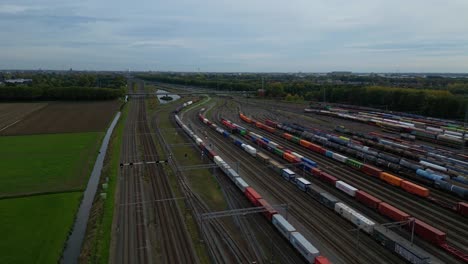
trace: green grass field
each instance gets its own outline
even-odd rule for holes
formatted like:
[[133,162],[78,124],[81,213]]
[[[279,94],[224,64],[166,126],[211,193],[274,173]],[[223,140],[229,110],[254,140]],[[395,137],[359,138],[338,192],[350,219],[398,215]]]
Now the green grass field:
[[73,223],[74,218],[82,192],[67,193],[35,196],[30,197],[7,199],[0,200],[0,263],[57,263],[61,253],[69,231]]
[[55,192],[84,189],[86,183],[95,160],[103,133],[101,132],[93,132],[91,133],[80,133],[58,134],[23,136],[8,136],[0,137],[0,166],[1,170],[0,177],[0,197],[49,192]]

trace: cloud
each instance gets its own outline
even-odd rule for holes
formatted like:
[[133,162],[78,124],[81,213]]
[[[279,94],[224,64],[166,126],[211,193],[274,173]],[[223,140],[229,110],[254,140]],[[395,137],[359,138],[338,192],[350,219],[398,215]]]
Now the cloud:
[[131,68],[135,70],[195,70],[199,67],[207,71],[327,71],[338,69],[361,71],[393,70],[397,68],[421,68],[415,61],[432,63],[424,66],[424,70],[443,71],[468,71],[468,65],[461,63],[459,58],[468,53],[468,16],[464,15],[468,7],[468,0],[412,0],[357,0],[353,1],[337,0],[298,0],[287,2],[263,0],[249,1],[190,0],[180,1],[142,0],[137,4],[127,1],[93,0],[71,1],[51,0],[17,0],[0,5],[0,34],[7,37],[1,39],[0,68],[18,67],[23,68],[38,67],[47,68],[65,65],[74,69],[100,67],[111,69]]

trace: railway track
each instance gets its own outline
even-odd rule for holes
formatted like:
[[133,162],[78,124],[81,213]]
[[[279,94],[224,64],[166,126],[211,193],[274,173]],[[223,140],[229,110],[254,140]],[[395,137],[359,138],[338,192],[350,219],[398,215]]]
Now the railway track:
[[[300,154],[311,158],[319,164],[319,167],[326,168],[326,170],[356,187],[384,200],[390,202],[403,210],[422,220],[427,222],[442,230],[447,231],[447,240],[451,243],[462,249],[467,250],[468,223],[462,219],[464,218],[450,211],[436,207],[428,200],[414,196],[399,189],[388,185],[375,178],[370,177],[341,164],[339,164],[319,154],[306,150],[300,146],[288,141],[277,135],[272,134],[248,125],[248,128],[258,134],[263,135]],[[450,262],[455,261],[452,257],[440,250],[430,250],[437,256]],[[241,125],[240,120],[236,114],[232,114],[232,111],[226,113],[231,113],[229,117]],[[255,112],[251,108],[250,113]]]
[[274,197],[282,203],[288,203],[293,205],[290,209],[288,214],[292,215],[296,219],[314,235],[316,241],[319,240],[322,247],[330,256],[334,256],[333,263],[399,263],[400,259],[395,256],[376,243],[368,236],[362,235],[360,240],[361,246],[369,250],[360,251],[358,259],[356,256],[356,243],[355,234],[349,231],[353,229],[352,225],[332,212],[325,208],[305,193],[298,192],[296,188],[290,184],[286,184],[283,180],[278,177],[271,171],[265,170],[264,165],[260,165],[256,159],[243,155],[235,155],[239,150],[215,132],[208,129],[198,122],[195,111],[192,111],[189,118],[194,126],[207,131],[212,141],[228,160],[242,162],[241,167],[241,174]]
[[[136,259],[140,263],[149,263],[149,247],[147,247],[147,231],[144,224],[144,220],[142,204],[142,172],[141,167],[135,166],[127,166],[120,169],[119,197],[118,211],[117,238],[117,247],[115,251],[116,255],[114,259],[114,263],[134,263]],[[122,147],[122,162],[126,162],[130,161],[132,156],[136,157],[138,154],[136,136],[124,136]],[[131,122],[127,122],[125,126],[124,135],[135,135],[136,129],[136,123]],[[137,107],[133,102],[130,105],[128,120],[135,120],[138,116]]]
[[[117,216],[117,225],[114,231],[113,255],[111,257],[111,263],[199,263],[193,247],[175,200],[171,200],[173,196],[166,176],[161,168],[155,164],[121,166],[119,173]],[[121,164],[139,161],[144,161],[149,157],[155,158],[159,157],[148,126],[145,102],[143,98],[130,101],[129,115],[125,127],[122,148]],[[139,86],[140,91],[143,87],[141,82]]]
[[[248,215],[246,216],[234,216],[230,218],[220,218],[211,219],[203,223],[203,238],[209,250],[211,258],[213,263],[266,263],[272,261],[282,263],[301,263],[305,261],[291,248],[288,242],[283,240],[272,226],[267,223],[264,218],[259,215]],[[225,199],[228,203],[229,209],[244,208],[252,206],[232,183],[224,176],[220,170],[216,169],[219,173],[214,174],[223,192]],[[199,215],[210,212],[209,208],[197,194],[191,190],[190,186],[187,182],[184,172],[177,172],[177,178],[182,189],[187,202],[194,212],[194,215]],[[157,134],[162,144],[168,145],[158,130]],[[171,159],[171,163],[174,168],[180,167],[176,159]],[[166,156],[170,154],[169,148],[165,148]],[[156,116],[154,127],[159,127]],[[200,218],[196,217],[199,226],[201,226]],[[184,133],[183,135],[189,140],[190,140]],[[174,120],[173,125],[177,126]]]

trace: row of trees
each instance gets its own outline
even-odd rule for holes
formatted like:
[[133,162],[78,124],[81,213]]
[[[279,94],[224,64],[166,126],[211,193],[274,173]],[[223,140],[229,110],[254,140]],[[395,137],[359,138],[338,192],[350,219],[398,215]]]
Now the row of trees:
[[[257,90],[264,86],[266,96],[273,98],[295,101],[305,100],[312,101],[324,101],[359,105],[391,110],[408,112],[436,117],[459,119],[463,118],[468,104],[468,83],[463,80],[453,80],[449,78],[411,78],[407,80],[398,80],[406,85],[415,84],[415,88],[405,88],[381,85],[358,85],[322,83],[301,79],[296,79],[290,76],[273,76],[262,85],[261,76],[256,76],[249,75],[245,76],[216,74],[172,74],[142,74],[137,77],[150,81],[155,81],[174,84],[194,86],[224,90],[238,91],[243,90]],[[374,83],[382,83],[389,80],[379,76],[373,77],[355,77]],[[418,88],[421,84],[436,83],[438,88],[427,89]],[[353,77],[338,77],[346,79],[347,78],[356,81]]]
[[67,87],[44,89],[37,87],[22,85],[15,86],[0,86],[0,100],[6,101],[19,100],[27,101],[28,100],[106,100],[115,99],[123,96],[126,92],[122,89],[97,88],[89,87]]
[[3,74],[1,79],[13,79],[17,78],[32,79],[32,81],[24,84],[6,83],[0,85],[0,100],[69,100],[106,100],[115,99],[121,97],[125,94],[126,80],[124,76],[116,74],[80,73],[34,73],[28,72],[26,73]]

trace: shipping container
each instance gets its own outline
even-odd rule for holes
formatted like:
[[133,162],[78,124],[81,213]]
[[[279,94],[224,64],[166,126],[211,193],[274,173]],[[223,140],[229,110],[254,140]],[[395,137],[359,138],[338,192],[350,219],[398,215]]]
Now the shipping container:
[[401,183],[400,187],[410,193],[423,197],[428,197],[430,193],[429,189],[426,188],[408,181],[404,181],[404,179]]
[[300,161],[297,157],[292,154],[286,152],[282,152],[284,153],[283,156],[284,159],[291,163],[299,163]]
[[281,215],[279,214],[274,214],[272,218],[272,223],[277,229],[285,238],[289,240],[290,234],[292,232],[296,231],[294,227]]
[[388,173],[384,172],[382,172],[380,176],[380,180],[381,179],[392,185],[396,186],[400,186],[402,181],[403,181],[402,179],[398,177]]
[[335,177],[325,172],[321,171],[320,172],[319,178],[325,182],[331,185],[335,186],[338,179]]
[[331,264],[331,263],[326,257],[322,256],[319,256],[315,258],[315,260],[314,264]]
[[360,229],[361,229],[366,232],[366,233],[371,234],[375,225],[375,223],[371,220],[367,218],[344,203],[339,202],[335,204],[335,209],[334,207],[335,212],[339,214],[344,218],[351,222]]
[[353,159],[348,158],[346,161],[346,165],[347,164],[356,169],[361,169],[361,168],[363,164],[360,162]]
[[335,153],[333,153],[332,157],[333,159],[341,162],[344,163],[347,161],[348,157]]
[[468,216],[468,203],[460,202],[458,202],[457,207],[457,212],[462,215],[464,216]]
[[255,157],[257,152],[257,150],[251,146],[246,144],[243,147],[244,150],[251,155]]
[[268,220],[270,221],[272,220],[272,216],[278,213],[266,200],[262,199],[258,199],[258,206],[262,206],[265,207],[266,211],[263,212],[263,213]]
[[327,207],[333,210],[334,210],[335,204],[339,202],[340,202],[340,200],[334,196],[326,192],[322,192],[324,193],[320,193],[320,203],[324,204]]
[[243,192],[245,192],[245,189],[250,186],[240,177],[236,177],[235,179],[235,183],[238,188]]
[[282,175],[284,179],[289,180],[287,181],[293,180],[295,179],[295,175],[296,175],[294,172],[289,169],[283,169],[281,175]]
[[373,209],[377,209],[379,204],[382,202],[381,200],[361,190],[357,190],[356,193],[355,198],[362,203],[367,206]]
[[234,169],[230,168],[227,171],[227,175],[232,179],[230,180],[235,181],[235,178],[238,177],[239,177],[239,175]]
[[388,204],[388,203],[383,202],[378,205],[378,210],[382,215],[386,216],[395,221],[406,221],[409,219],[410,215]]
[[251,187],[246,187],[244,193],[245,195],[251,203],[255,206],[260,206],[258,202],[258,200],[262,198],[260,194],[259,194]]
[[317,168],[311,168],[311,169],[310,171],[313,176],[320,177],[321,170]]
[[[446,233],[418,219],[417,218],[414,222],[414,233],[416,234],[425,240],[435,244],[438,245],[442,245],[446,243]],[[408,224],[408,229],[412,229],[412,222],[409,226]]]
[[308,262],[309,263],[313,263],[316,257],[320,256],[320,252],[306,239],[298,232],[292,232],[290,235],[290,241],[294,248],[296,248],[299,252]]
[[305,191],[306,193],[309,188],[311,184],[309,181],[303,178],[297,178],[296,180],[296,184],[300,190],[304,191],[304,193]]
[[374,177],[380,177],[380,175],[382,172],[383,171],[379,169],[370,165],[366,164],[365,164],[361,167],[361,171],[364,172],[364,173]]
[[292,140],[290,139],[294,136],[288,133],[284,133],[283,132],[282,137],[288,140]]
[[304,162],[308,164],[312,167],[317,167],[317,163],[314,161],[310,159],[303,157],[302,156],[301,161]]
[[267,163],[270,159],[267,155],[262,152],[257,152],[256,157],[264,163]]
[[334,153],[332,151],[326,150],[325,155],[330,158],[333,158]]
[[350,196],[354,197],[356,192],[358,189],[350,185],[349,184],[342,181],[336,181],[335,186],[338,189],[342,191]]

